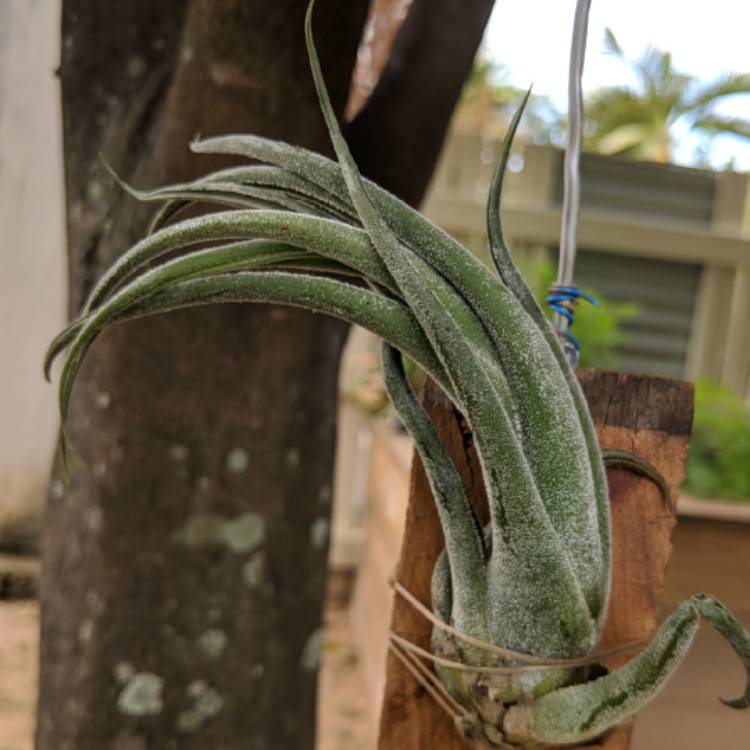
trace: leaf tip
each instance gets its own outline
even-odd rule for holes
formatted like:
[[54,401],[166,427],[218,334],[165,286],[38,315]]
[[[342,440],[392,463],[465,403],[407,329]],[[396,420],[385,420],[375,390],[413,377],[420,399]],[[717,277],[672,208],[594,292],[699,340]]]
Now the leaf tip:
[[108,174],[120,188],[133,197],[141,201],[146,193],[135,188],[123,180],[104,156],[102,152],[99,152],[98,157],[103,167]]
[[741,710],[750,707],[750,687],[745,694],[735,699],[729,699],[719,698],[719,701],[726,706],[737,710]]
[[200,133],[197,133],[191,141],[190,140],[189,147],[190,151],[194,153],[205,153],[208,147],[208,143],[211,139],[204,139]]

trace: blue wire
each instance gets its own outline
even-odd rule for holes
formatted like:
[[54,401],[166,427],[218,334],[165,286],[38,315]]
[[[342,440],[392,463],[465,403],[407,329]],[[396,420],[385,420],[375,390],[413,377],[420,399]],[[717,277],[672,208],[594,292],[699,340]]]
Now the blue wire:
[[575,285],[560,285],[552,284],[549,289],[550,294],[545,300],[553,311],[563,317],[567,322],[568,328],[558,326],[556,330],[559,335],[567,340],[577,353],[580,352],[580,341],[568,330],[574,323],[574,307],[578,300],[582,299],[597,307],[598,301],[591,296],[581,291]]

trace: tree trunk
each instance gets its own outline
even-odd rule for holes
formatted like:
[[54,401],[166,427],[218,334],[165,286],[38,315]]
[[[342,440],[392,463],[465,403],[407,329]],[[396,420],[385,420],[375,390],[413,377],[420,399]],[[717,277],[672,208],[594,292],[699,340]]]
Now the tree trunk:
[[[43,594],[42,661],[37,747],[41,750],[120,748],[306,748],[314,746],[318,638],[325,579],[338,363],[347,328],[327,318],[268,306],[219,306],[162,316],[111,330],[94,347],[77,386],[70,425],[72,437],[87,465],[49,505]],[[125,179],[144,185],[187,178],[215,167],[205,158],[190,156],[186,145],[196,133],[255,132],[325,151],[328,141],[311,82],[302,34],[305,4],[295,0],[250,3],[243,0],[102,4],[68,0],[64,3],[62,79],[70,257],[71,314],[78,309],[100,272],[143,231],[149,214],[106,178],[98,161],[99,151]],[[335,101],[343,109],[367,2],[318,3],[316,35]]]
[[[121,750],[313,748],[320,619],[325,579],[339,356],[347,329],[325,317],[268,306],[218,306],[166,315],[113,328],[98,340],[81,372],[71,408],[70,435],[87,465],[74,472],[69,484],[53,481],[47,517],[42,602],[42,651],[37,750]],[[64,0],[62,82],[69,251],[70,313],[76,314],[101,271],[144,231],[150,211],[124,195],[102,168],[100,152],[124,179],[143,186],[188,178],[225,162],[188,155],[187,144],[195,134],[254,132],[324,151],[330,150],[310,78],[302,31],[305,3],[298,0],[167,0],[101,4]],[[368,0],[319,0],[314,25],[324,71],[336,106],[343,111]],[[423,194],[448,122],[426,109],[416,126],[430,131],[432,158],[391,185],[404,196]],[[479,43],[482,31],[448,51],[463,68]],[[461,83],[439,89],[440,108],[451,110]],[[381,153],[382,163],[399,163],[403,150]],[[372,138],[359,137],[355,157],[372,146]],[[424,36],[431,55],[447,54]]]

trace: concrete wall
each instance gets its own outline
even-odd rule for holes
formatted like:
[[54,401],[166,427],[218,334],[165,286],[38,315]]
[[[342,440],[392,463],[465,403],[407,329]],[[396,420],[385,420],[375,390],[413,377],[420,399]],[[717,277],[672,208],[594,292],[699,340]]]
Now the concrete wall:
[[59,0],[0,0],[0,238],[0,426],[0,520],[21,505],[38,504],[46,486],[57,426],[54,389],[43,380],[41,365],[45,347],[64,322],[65,265],[60,110],[58,84],[54,74],[59,58]]

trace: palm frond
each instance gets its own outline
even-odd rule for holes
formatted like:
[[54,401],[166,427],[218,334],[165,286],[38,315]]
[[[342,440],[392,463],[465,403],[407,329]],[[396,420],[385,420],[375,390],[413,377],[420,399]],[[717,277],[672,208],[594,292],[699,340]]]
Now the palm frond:
[[681,105],[681,110],[686,113],[694,113],[699,117],[706,115],[709,109],[724,99],[732,96],[750,94],[750,73],[733,73],[729,72],[707,83],[696,81],[687,93]]
[[746,139],[750,139],[750,121],[742,118],[725,117],[715,114],[711,114],[698,119],[693,123],[693,127],[714,135],[724,134],[737,136]]
[[605,27],[603,40],[604,52],[623,59],[625,58],[624,52],[613,31],[610,27]]

